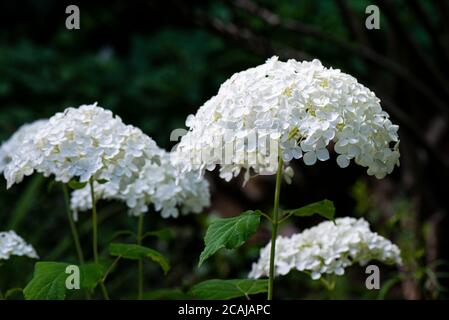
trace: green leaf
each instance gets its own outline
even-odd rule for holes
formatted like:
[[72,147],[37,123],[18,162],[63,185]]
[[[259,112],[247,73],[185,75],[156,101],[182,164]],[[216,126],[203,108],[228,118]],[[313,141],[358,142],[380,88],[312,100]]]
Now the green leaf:
[[84,188],[87,184],[87,182],[80,182],[74,179],[73,179],[69,181],[68,185],[71,189],[76,190]]
[[268,291],[268,280],[237,279],[229,280],[224,280],[215,279],[202,282],[194,286],[190,291],[192,295],[199,299],[222,300],[226,300],[244,296],[248,298],[249,295],[263,293]]
[[[66,284],[66,279],[70,274],[66,272],[66,268],[71,264],[58,262],[36,262],[33,277],[23,291],[24,295],[27,300],[61,300],[65,299],[67,291]],[[98,284],[102,277],[104,269],[101,265],[91,264],[87,264],[79,267],[80,269],[80,289],[93,289]]]
[[297,209],[289,210],[285,213],[292,214],[296,216],[302,216],[300,217],[311,216],[317,214],[322,216],[330,220],[334,220],[335,208],[333,202],[326,199],[321,201],[313,203]]
[[91,263],[80,266],[80,271],[81,285],[80,283],[81,288],[91,290],[95,288],[99,283],[102,279],[106,271],[106,267],[105,266],[101,264],[100,264]]
[[99,184],[105,184],[109,182],[109,180],[105,179],[100,179],[95,181]]
[[232,218],[218,219],[212,222],[208,229],[204,240],[205,244],[205,248],[200,256],[199,265],[200,267],[203,263],[203,262],[222,248],[233,249],[239,247],[256,232],[260,222],[260,211],[250,211],[245,212],[238,216]]
[[27,300],[63,300],[66,295],[66,290],[65,283],[67,276],[65,272],[66,268],[69,264],[56,262],[36,262],[34,271],[33,278],[24,289],[24,295]]
[[109,245],[109,251],[112,256],[119,256],[126,259],[137,260],[144,258],[149,258],[160,265],[164,272],[166,274],[170,268],[169,262],[162,254],[155,250],[142,246],[134,244],[126,244],[114,243]]

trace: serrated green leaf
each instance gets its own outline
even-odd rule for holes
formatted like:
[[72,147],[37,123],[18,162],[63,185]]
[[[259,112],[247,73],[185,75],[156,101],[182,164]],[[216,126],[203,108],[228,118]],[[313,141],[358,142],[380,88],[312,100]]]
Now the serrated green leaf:
[[201,299],[220,300],[226,300],[243,296],[248,297],[249,295],[263,293],[268,291],[268,280],[237,279],[225,280],[214,279],[202,282],[196,285],[191,289],[190,293],[197,298]]
[[105,266],[101,264],[100,264],[91,263],[80,266],[81,288],[90,290],[95,288],[99,283],[102,279],[106,271],[106,267]]
[[69,264],[56,262],[36,262],[33,277],[32,279],[24,289],[24,295],[27,300],[63,300],[66,295],[66,290],[65,283],[67,276],[65,272],[66,268]]
[[302,216],[300,217],[311,216],[317,214],[326,218],[327,219],[332,220],[334,219],[335,209],[333,202],[326,199],[321,201],[310,204],[300,208],[286,211],[286,213],[292,214],[296,216]]
[[[65,299],[67,290],[65,281],[69,275],[66,271],[66,268],[71,264],[58,262],[36,262],[32,280],[28,284],[23,291],[24,295],[27,300],[61,300]],[[80,289],[93,289],[101,279],[104,271],[102,265],[90,264],[79,266],[80,270]]]
[[74,179],[73,179],[69,181],[68,185],[70,189],[76,190],[84,188],[87,184],[87,182],[80,182]]
[[109,251],[112,256],[119,256],[126,259],[137,260],[144,258],[148,258],[159,264],[163,270],[166,275],[170,267],[169,261],[159,252],[153,249],[138,245],[134,244],[128,244],[114,243],[109,245]]
[[222,248],[233,249],[240,247],[243,243],[255,233],[260,223],[260,211],[250,211],[245,212],[238,216],[232,218],[218,219],[212,222],[208,229],[204,241],[206,246],[200,256],[199,265],[200,267],[203,263],[203,262]]

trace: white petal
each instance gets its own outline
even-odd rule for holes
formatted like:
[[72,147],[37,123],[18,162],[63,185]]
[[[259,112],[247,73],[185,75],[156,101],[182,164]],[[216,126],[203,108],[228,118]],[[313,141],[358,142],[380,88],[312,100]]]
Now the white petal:
[[314,165],[316,163],[317,157],[315,152],[314,151],[310,151],[310,152],[305,153],[303,157],[304,163],[307,165]]
[[302,150],[305,152],[308,152],[313,150],[313,144],[309,143],[308,143],[305,141],[301,141],[300,145]]
[[311,277],[313,280],[317,280],[321,278],[321,274],[319,272],[315,272],[315,271],[311,273]]
[[317,153],[317,158],[321,161],[325,161],[329,159],[330,158],[328,150],[325,148],[317,150],[316,155]]
[[350,161],[349,160],[346,156],[342,155],[339,155],[336,160],[338,165],[342,168],[347,168],[345,167],[349,166]]
[[282,158],[284,162],[288,162],[292,160],[293,156],[291,152],[285,151],[283,152],[282,153]]

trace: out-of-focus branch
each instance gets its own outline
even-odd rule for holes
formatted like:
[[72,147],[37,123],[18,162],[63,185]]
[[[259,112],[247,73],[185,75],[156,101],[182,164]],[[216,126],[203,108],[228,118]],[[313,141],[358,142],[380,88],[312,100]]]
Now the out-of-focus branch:
[[376,0],[376,2],[379,6],[381,8],[381,12],[386,16],[392,27],[392,30],[398,34],[398,39],[401,41],[409,48],[410,52],[414,52],[417,59],[431,72],[435,79],[446,94],[446,96],[449,96],[449,89],[448,80],[440,71],[415,42],[410,36],[408,31],[402,24],[396,13],[394,8],[392,2],[388,0],[381,0],[383,1]]
[[250,0],[235,0],[234,5],[258,17],[269,25],[316,38],[327,42],[347,51],[354,53],[367,60],[375,63],[375,64],[384,68],[408,83],[416,90],[423,94],[447,119],[449,116],[449,111],[445,103],[436,96],[435,96],[430,88],[406,69],[399,65],[399,63],[391,60],[379,54],[368,47],[364,46],[355,46],[333,37],[312,26],[300,22],[287,19],[283,20],[277,15],[269,10],[258,5]]
[[[441,18],[441,23],[443,27],[446,32],[446,34],[449,34],[449,6],[446,1],[438,0],[433,0],[434,5],[437,9],[437,11],[439,14]],[[447,40],[447,35],[446,38]]]
[[[392,100],[386,96],[380,95],[381,100],[382,99],[383,103],[393,117],[397,120],[400,125],[404,127],[406,131],[410,134],[413,139],[415,139],[438,164],[444,167],[449,168],[449,162],[444,158],[440,154],[434,144],[431,143],[432,141],[427,140],[415,123],[408,115],[392,102]],[[446,174],[447,170],[443,170],[441,174]]]
[[406,3],[408,4],[414,13],[417,19],[421,24],[430,36],[433,45],[441,58],[446,59],[449,55],[449,53],[446,48],[441,45],[441,40],[439,37],[439,33],[438,31],[432,22],[429,16],[422,6],[420,1],[416,0],[408,0]]
[[197,23],[202,26],[207,26],[211,28],[215,31],[237,42],[249,50],[259,55],[268,57],[274,54],[279,56],[282,58],[294,58],[300,60],[311,60],[310,56],[304,52],[290,48],[278,46],[275,46],[275,43],[268,41],[264,38],[258,36],[248,29],[237,25],[233,23],[225,23],[218,19],[208,17],[204,15],[197,15],[196,20]]
[[361,19],[357,19],[354,13],[348,5],[346,0],[334,0],[342,16],[342,20],[346,23],[349,31],[356,40],[369,48],[369,41],[364,31],[360,26]]

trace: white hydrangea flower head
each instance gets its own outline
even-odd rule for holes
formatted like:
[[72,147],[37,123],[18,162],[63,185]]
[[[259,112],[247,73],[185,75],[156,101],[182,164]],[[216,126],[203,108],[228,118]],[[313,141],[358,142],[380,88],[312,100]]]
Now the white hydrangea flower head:
[[[276,275],[286,275],[293,269],[311,274],[312,279],[316,280],[325,274],[343,275],[346,268],[354,264],[366,265],[369,261],[377,260],[387,264],[402,264],[399,248],[387,239],[370,230],[368,222],[362,218],[358,219],[347,217],[335,219],[335,224],[331,221],[325,221],[316,226],[289,237],[279,236],[276,241],[275,268]],[[261,250],[258,262],[253,264],[249,277],[256,278],[268,276],[271,242]]]
[[26,256],[32,258],[38,259],[39,258],[36,252],[32,246],[28,244],[19,236],[13,231],[9,231],[7,232],[0,232],[0,260],[8,260],[12,255],[19,256]]
[[325,68],[319,60],[299,62],[292,59],[285,62],[279,61],[277,57],[271,57],[266,63],[235,74],[221,85],[218,94],[206,102],[195,115],[190,115],[186,121],[189,131],[180,141],[174,158],[185,170],[198,169],[213,170],[216,165],[220,165],[220,176],[228,181],[239,174],[242,169],[247,169],[246,180],[250,174],[272,174],[277,170],[278,149],[285,163],[301,157],[306,165],[314,165],[317,160],[324,161],[330,158],[328,147],[334,144],[334,151],[338,154],[337,163],[342,168],[347,167],[352,159],[359,165],[367,167],[368,174],[381,178],[392,172],[395,165],[399,165],[399,147],[398,126],[391,123],[387,113],[381,109],[380,101],[373,92],[358,82],[355,78],[336,69]]
[[[171,217],[178,217],[180,212],[183,214],[194,213],[199,213],[206,207],[210,205],[210,198],[209,185],[207,181],[194,172],[190,172],[182,173],[171,163],[170,154],[161,149],[156,155],[150,158],[145,159],[145,163],[141,168],[138,175],[132,180],[130,180],[119,188],[114,188],[110,183],[100,184],[95,184],[94,188],[97,199],[118,200],[126,202],[130,214],[137,216],[148,211],[148,207],[151,203],[156,210],[161,212],[162,217],[166,218]],[[89,185],[84,188],[73,191],[71,199],[71,207],[76,217],[78,212],[90,209],[92,205]]]
[[[9,139],[3,142],[0,148],[0,173],[3,173],[6,167],[10,164],[12,160],[14,155],[18,153],[25,155],[30,151],[28,147],[32,147],[27,142],[44,126],[45,126],[48,120],[37,120],[37,121],[21,126]],[[32,164],[28,163],[21,164],[25,167],[32,167]],[[29,157],[29,161],[33,161],[33,158]]]
[[94,105],[83,105],[78,108],[69,108],[62,112],[56,114],[35,132],[24,140],[21,148],[13,154],[10,162],[5,168],[4,173],[8,188],[15,183],[21,182],[24,176],[29,175],[36,171],[47,176],[53,175],[56,181],[66,183],[75,178],[82,182],[86,182],[91,179],[98,180],[108,180],[116,188],[126,179],[138,174],[140,164],[147,154],[152,154],[157,147],[154,141],[143,133],[137,128],[124,124],[121,119],[110,111]]

